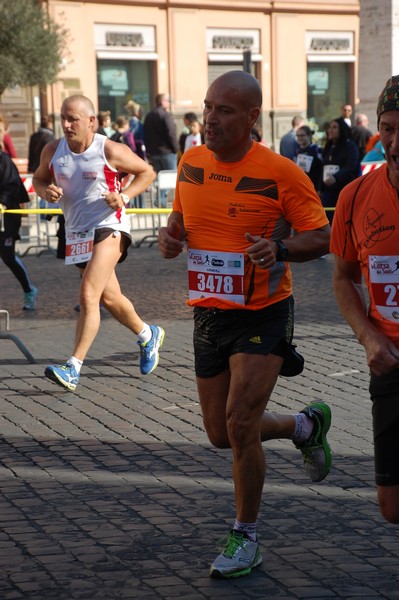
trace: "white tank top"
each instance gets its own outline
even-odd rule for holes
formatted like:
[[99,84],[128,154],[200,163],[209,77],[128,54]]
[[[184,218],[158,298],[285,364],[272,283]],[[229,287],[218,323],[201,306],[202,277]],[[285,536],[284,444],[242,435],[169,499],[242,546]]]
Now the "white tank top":
[[130,236],[130,225],[124,207],[120,210],[116,211],[109,207],[102,195],[104,192],[115,191],[119,192],[121,187],[117,175],[117,170],[109,164],[105,156],[104,147],[106,136],[95,134],[92,144],[83,152],[77,154],[71,151],[65,138],[61,138],[56,151],[51,161],[50,166],[56,185],[63,189],[63,195],[59,202],[65,217],[66,232],[75,232],[106,227],[125,232]]

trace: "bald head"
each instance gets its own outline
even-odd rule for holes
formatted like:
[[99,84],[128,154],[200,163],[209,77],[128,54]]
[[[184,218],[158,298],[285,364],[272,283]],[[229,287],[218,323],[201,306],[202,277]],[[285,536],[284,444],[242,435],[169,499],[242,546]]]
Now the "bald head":
[[214,86],[220,86],[232,93],[239,102],[248,110],[255,107],[260,108],[262,104],[262,92],[258,80],[247,72],[237,70],[233,71],[229,71],[220,76],[211,84],[210,89]]
[[93,103],[90,99],[82,95],[72,95],[64,100],[61,111],[66,107],[72,105],[76,107],[81,113],[88,117],[93,117],[96,115]]
[[225,162],[233,162],[241,160],[252,146],[251,131],[259,117],[262,98],[261,90],[258,82],[254,77],[243,71],[230,71],[215,79],[208,89],[204,102],[203,119],[206,145],[213,153],[216,159]]

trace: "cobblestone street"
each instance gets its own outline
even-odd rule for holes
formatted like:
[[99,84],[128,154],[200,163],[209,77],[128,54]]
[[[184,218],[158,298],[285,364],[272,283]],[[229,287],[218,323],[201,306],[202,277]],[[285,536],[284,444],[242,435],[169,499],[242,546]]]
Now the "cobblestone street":
[[399,600],[399,529],[384,522],[378,511],[375,492],[368,376],[363,352],[337,311],[331,288],[333,257],[293,266],[296,306],[296,344],[306,360],[304,373],[292,379],[280,378],[269,408],[281,412],[296,412],[313,399],[321,399],[332,405],[333,423],[329,439],[334,452],[332,472],[324,482],[313,485],[302,471],[301,455],[288,440],[265,443],[268,470],[259,517],[259,537],[264,561],[250,576],[230,581],[210,579],[208,567],[218,552],[218,543],[234,522],[234,505],[230,453],[212,448],[203,430],[193,370],[191,309],[186,306],[186,268],[184,256],[172,261],[162,260],[156,246],[130,249],[128,259],[117,268],[122,288],[147,322],[163,325],[166,335],[159,366],[151,376],[139,375],[139,350],[134,338],[108,315],[103,316],[100,331],[85,362],[76,394],[64,391],[43,376],[45,365],[64,361],[71,353],[77,312],[79,276],[76,268],[66,266],[49,253],[23,257],[34,284],[40,289],[38,308],[36,312],[23,312],[20,287],[5,266],[1,265],[0,308],[10,311],[10,331],[18,337],[37,361],[32,365],[11,340],[0,340],[0,487],[0,600],[189,600],[280,599],[317,600],[332,599],[355,600]]

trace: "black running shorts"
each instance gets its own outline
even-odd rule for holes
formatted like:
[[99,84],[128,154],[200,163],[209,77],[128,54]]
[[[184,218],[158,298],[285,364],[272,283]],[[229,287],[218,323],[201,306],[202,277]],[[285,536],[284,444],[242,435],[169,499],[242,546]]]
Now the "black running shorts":
[[287,345],[291,343],[293,335],[293,315],[294,299],[290,297],[260,310],[248,310],[242,309],[222,310],[210,308],[194,307],[194,336],[195,372],[198,377],[207,378],[215,376],[229,368],[229,360],[230,356],[237,353],[256,354],[266,355],[270,353],[285,357],[287,350]]
[[[102,241],[114,233],[115,229],[103,227],[105,228],[96,229],[94,236],[94,245]],[[130,236],[124,232],[120,232],[123,242],[123,251],[118,263],[122,263],[126,259],[129,246],[131,245],[132,241]],[[87,262],[83,262],[81,263],[77,263],[76,266],[81,269],[83,269],[87,266]]]
[[380,486],[388,486],[399,485],[399,463],[398,459],[399,453],[399,369],[396,369],[385,375],[379,376],[371,375],[370,384],[370,395],[372,402],[374,447],[375,467],[375,476],[376,484]]

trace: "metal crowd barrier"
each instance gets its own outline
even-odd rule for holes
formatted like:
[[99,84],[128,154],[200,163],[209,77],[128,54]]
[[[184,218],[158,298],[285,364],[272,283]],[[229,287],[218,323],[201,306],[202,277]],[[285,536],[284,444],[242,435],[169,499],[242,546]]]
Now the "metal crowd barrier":
[[10,324],[9,314],[7,310],[1,309],[0,312],[0,317],[5,317],[6,327],[5,331],[0,330],[0,339],[7,339],[13,341],[19,349],[24,355],[31,364],[35,364],[36,360],[20,339],[9,331],[9,322]]

